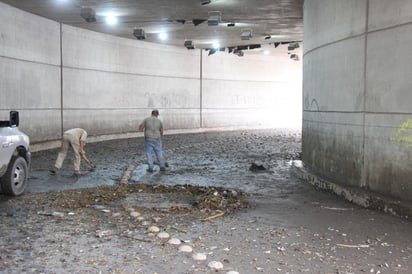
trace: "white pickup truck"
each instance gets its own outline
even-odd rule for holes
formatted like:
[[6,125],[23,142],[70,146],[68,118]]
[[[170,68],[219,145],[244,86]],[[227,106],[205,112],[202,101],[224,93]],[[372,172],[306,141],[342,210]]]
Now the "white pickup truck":
[[16,111],[10,111],[10,116],[8,121],[0,121],[0,183],[1,193],[12,196],[17,196],[22,194],[26,187],[29,175],[30,160],[29,137],[18,129],[19,121],[19,113]]

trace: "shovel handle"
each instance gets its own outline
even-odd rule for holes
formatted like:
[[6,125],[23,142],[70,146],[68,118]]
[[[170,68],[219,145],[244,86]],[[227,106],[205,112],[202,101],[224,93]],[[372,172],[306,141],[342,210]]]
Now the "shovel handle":
[[95,165],[93,165],[86,155],[86,154],[84,151],[81,155],[84,160],[90,167],[95,168]]

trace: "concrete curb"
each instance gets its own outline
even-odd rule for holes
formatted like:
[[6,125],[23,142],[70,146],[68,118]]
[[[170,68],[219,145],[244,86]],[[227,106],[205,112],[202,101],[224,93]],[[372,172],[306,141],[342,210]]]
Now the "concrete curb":
[[299,160],[292,161],[292,171],[301,179],[317,188],[324,190],[329,191],[338,195],[353,203],[366,208],[381,211],[412,221],[412,203],[406,201],[398,200],[376,193],[359,188],[347,186],[339,185],[326,180],[314,174]]

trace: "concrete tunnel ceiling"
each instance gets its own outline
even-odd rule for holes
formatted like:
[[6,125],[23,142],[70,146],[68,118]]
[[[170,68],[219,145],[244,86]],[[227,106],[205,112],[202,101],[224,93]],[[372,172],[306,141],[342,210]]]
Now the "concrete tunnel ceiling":
[[14,0],[4,0],[3,2],[17,8],[64,24],[121,37],[189,48],[211,49],[216,48],[228,50],[238,49],[251,50],[267,47],[273,48],[281,43],[290,45],[289,42],[299,42],[303,40],[303,0],[141,0]]

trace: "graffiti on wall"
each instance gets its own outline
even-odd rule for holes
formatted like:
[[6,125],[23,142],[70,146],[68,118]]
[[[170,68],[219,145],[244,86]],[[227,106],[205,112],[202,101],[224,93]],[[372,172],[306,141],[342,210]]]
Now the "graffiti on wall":
[[394,132],[391,137],[391,141],[397,142],[404,146],[408,147],[412,147],[412,119],[407,120],[401,124],[399,126]]

